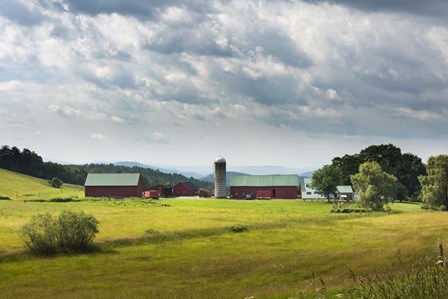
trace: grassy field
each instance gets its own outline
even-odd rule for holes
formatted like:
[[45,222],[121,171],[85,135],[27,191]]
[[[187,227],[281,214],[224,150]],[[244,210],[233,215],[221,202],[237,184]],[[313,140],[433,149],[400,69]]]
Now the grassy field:
[[[393,203],[393,214],[344,215],[330,213],[331,205],[321,201],[316,202],[287,200],[262,201],[208,200],[185,200],[165,199],[154,201],[137,199],[115,200],[95,200],[86,198],[78,202],[57,203],[47,202],[25,202],[21,200],[0,201],[0,298],[198,298],[289,298],[302,290],[317,287],[313,282],[322,278],[327,288],[343,288],[353,284],[352,275],[379,275],[399,270],[426,255],[436,255],[437,240],[448,240],[446,213],[424,211],[417,205]],[[18,229],[34,215],[47,212],[56,214],[65,209],[88,212],[101,221],[96,242],[102,250],[94,253],[67,256],[37,257],[24,253],[23,244],[17,234]],[[225,228],[236,224],[246,225],[249,229],[242,233],[233,233]],[[150,234],[146,231],[159,232]]]
[[60,197],[72,197],[76,196],[80,197],[84,197],[84,188],[81,186],[77,186],[68,184],[64,184],[63,187],[59,189],[50,187],[47,181],[21,174],[16,173],[6,170],[0,168],[0,196],[5,196],[14,199],[23,199],[21,200]]

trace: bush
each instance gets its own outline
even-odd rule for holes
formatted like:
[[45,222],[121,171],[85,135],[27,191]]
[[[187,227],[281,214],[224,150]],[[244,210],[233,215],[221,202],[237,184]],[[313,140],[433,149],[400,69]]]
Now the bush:
[[228,227],[227,228],[228,231],[236,233],[243,232],[248,230],[248,227],[246,225],[240,224],[235,224],[237,225],[232,225]]
[[11,200],[9,197],[5,196],[0,196],[0,200]]
[[52,202],[58,202],[63,203],[68,202],[72,202],[74,201],[73,198],[53,198],[47,201]]
[[20,233],[28,249],[34,253],[38,254],[49,255],[61,252],[82,252],[87,251],[92,248],[93,239],[98,231],[97,227],[98,222],[92,215],[88,215],[83,212],[62,211],[58,217],[54,218],[49,214],[40,214],[32,218],[31,221],[23,226]]
[[59,229],[58,240],[59,250],[66,252],[79,252],[89,250],[92,246],[93,240],[98,232],[97,226],[98,222],[94,216],[85,214],[84,212],[77,213],[65,210],[61,212],[57,220],[58,228]]
[[55,222],[51,215],[47,213],[48,214],[40,214],[34,217],[26,224],[22,227],[21,232],[21,236],[29,250],[35,253],[46,255],[55,254],[58,250],[58,244],[57,240],[58,230]]
[[49,181],[50,186],[54,188],[60,188],[63,184],[64,183],[61,179],[54,177]]

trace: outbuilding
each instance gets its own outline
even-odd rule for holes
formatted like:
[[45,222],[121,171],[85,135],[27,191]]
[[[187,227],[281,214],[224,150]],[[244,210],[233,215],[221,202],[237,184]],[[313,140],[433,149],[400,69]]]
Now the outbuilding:
[[160,196],[165,198],[170,197],[172,196],[173,188],[173,187],[168,185],[158,184],[159,185],[155,185],[147,189],[148,190],[156,190],[159,192]]
[[354,199],[354,193],[352,187],[349,185],[340,185],[342,186],[337,186],[337,197],[341,199],[351,200]]
[[182,196],[197,196],[196,191],[199,189],[191,183],[189,182],[179,182],[173,186],[172,193],[172,195],[177,197]]
[[105,174],[101,173],[88,173],[85,183],[85,197],[141,197],[143,190],[143,183],[141,174],[137,173],[109,173]]
[[232,198],[273,198],[296,199],[298,194],[298,176],[294,174],[290,175],[235,175],[231,177],[230,188],[230,194]]

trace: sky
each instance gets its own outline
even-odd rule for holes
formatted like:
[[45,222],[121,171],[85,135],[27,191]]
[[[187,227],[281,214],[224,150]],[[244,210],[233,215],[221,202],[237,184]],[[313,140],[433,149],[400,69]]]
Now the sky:
[[447,153],[448,143],[448,0],[328,0],[262,0],[258,1],[222,0],[0,0],[0,144],[32,149],[46,160],[75,163],[133,161],[156,165],[187,166],[212,164],[216,156],[225,156],[228,165],[275,165],[307,168],[330,164],[333,157],[356,153],[369,145],[391,143],[426,160],[429,156]]

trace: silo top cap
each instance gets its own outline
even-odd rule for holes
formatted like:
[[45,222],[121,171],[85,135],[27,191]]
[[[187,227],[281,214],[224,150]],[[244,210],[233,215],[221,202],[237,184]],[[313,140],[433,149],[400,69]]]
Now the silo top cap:
[[226,163],[226,160],[222,157],[218,157],[215,159],[215,163]]

